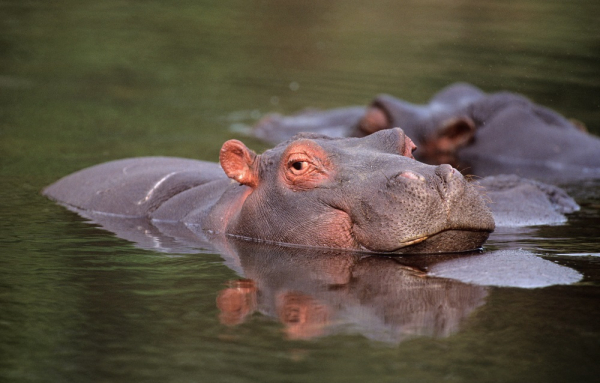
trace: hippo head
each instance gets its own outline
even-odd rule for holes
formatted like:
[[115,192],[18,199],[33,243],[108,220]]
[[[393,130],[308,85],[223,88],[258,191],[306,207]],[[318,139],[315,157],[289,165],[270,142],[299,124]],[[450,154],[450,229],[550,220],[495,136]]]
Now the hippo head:
[[221,166],[229,177],[243,185],[243,202],[238,215],[232,218],[226,230],[229,234],[256,239],[311,246],[350,249],[362,251],[402,253],[419,252],[451,252],[468,250],[480,247],[494,228],[493,218],[476,189],[465,180],[460,173],[448,165],[434,166],[423,164],[411,158],[414,145],[401,129],[393,128],[362,138],[333,138],[311,134],[302,134],[258,156],[237,140],[226,141],[221,150],[220,158]]
[[448,163],[458,167],[459,162],[456,156],[457,151],[473,142],[476,131],[476,126],[473,120],[462,112],[465,106],[481,98],[482,92],[473,87],[460,84],[447,89],[434,97],[428,105],[417,105],[386,95],[379,95],[367,109],[365,113],[355,128],[355,135],[360,137],[382,130],[398,126],[402,127],[410,137],[414,139],[419,149],[417,158],[427,163],[439,164]]

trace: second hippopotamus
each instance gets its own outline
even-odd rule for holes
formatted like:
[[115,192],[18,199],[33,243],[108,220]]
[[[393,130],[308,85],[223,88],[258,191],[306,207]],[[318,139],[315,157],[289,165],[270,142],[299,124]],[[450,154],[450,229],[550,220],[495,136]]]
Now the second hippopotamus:
[[432,166],[421,163],[411,158],[414,145],[400,128],[381,131],[367,137],[337,139],[311,134],[300,135],[260,155],[256,154],[239,141],[231,140],[224,144],[220,153],[220,164],[186,159],[158,157],[137,158],[114,161],[88,168],[67,176],[46,188],[43,194],[86,216],[97,214],[126,218],[142,218],[157,222],[182,222],[210,232],[261,241],[386,253],[466,251],[481,246],[495,226],[492,215],[476,188],[464,179],[461,174],[449,165]]
[[417,105],[386,95],[377,96],[368,107],[353,107],[322,111],[309,110],[289,117],[272,114],[260,120],[251,133],[257,137],[272,142],[281,140],[302,131],[319,132],[337,137],[362,136],[381,130],[399,126],[411,137],[419,148],[414,156],[421,161],[431,164],[449,163],[461,170],[479,176],[509,173],[532,178],[561,182],[575,179],[600,177],[600,138],[585,132],[583,124],[572,121],[549,109],[539,105],[518,94],[507,92],[500,92],[488,94],[469,84],[459,83],[443,89],[432,98],[428,104]]

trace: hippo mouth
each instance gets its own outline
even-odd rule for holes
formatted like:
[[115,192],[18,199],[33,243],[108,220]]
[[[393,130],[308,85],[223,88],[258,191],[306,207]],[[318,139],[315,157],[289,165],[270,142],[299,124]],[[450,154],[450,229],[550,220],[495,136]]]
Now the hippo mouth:
[[[480,249],[483,244],[488,238],[491,232],[486,230],[470,230],[450,229],[433,234],[403,242],[401,242],[397,249],[389,251],[383,251],[383,253],[394,254],[424,254],[445,253],[466,252]],[[375,249],[368,249],[368,251],[382,253],[382,251]]]

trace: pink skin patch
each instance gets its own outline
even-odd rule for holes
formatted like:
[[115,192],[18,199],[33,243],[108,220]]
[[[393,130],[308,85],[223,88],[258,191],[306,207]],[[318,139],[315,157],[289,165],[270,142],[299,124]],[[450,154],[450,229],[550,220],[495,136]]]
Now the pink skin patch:
[[424,177],[413,172],[409,171],[405,171],[400,174],[399,175],[399,176],[404,177],[408,179],[416,180],[420,181],[424,181]]

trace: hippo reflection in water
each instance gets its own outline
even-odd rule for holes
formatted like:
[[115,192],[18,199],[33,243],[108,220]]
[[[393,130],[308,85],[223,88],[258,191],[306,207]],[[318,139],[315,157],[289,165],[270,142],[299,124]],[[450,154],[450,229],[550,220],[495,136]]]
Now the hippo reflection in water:
[[[276,319],[282,323],[284,332],[289,339],[305,339],[343,332],[358,333],[370,339],[394,344],[415,337],[446,337],[456,333],[475,310],[485,304],[489,291],[488,286],[541,287],[557,284],[570,284],[580,280],[582,275],[571,269],[543,259],[523,251],[501,251],[483,254],[414,255],[393,257],[369,256],[334,250],[288,248],[233,240],[228,240],[226,252],[237,260],[237,270],[244,279],[230,281],[229,286],[222,290],[217,297],[221,323],[232,326],[245,322],[256,312]],[[467,281],[456,280],[456,275]]]
[[318,132],[336,137],[362,136],[393,127],[401,127],[420,149],[414,154],[417,159],[430,164],[450,163],[459,169],[478,176],[494,175],[507,173],[546,180],[565,180],[600,177],[600,139],[583,131],[582,126],[566,119],[554,111],[536,104],[518,94],[503,92],[486,94],[477,88],[467,84],[454,84],[436,94],[427,105],[415,105],[387,95],[378,96],[369,107],[353,107],[322,111],[307,111],[288,117],[272,114],[262,119],[251,132],[257,137],[270,142],[278,142],[302,131]]
[[223,145],[220,156],[221,168],[216,163],[164,157],[135,158],[110,162],[85,169],[63,178],[44,190],[45,195],[87,216],[102,214],[130,218],[144,218],[156,222],[183,222],[212,232],[257,240],[317,247],[335,248],[374,252],[401,253],[457,252],[479,248],[495,228],[493,217],[477,190],[449,165],[432,166],[423,164],[411,158],[414,145],[401,129],[390,129],[362,138],[335,139],[319,135],[302,134],[258,156],[237,140],[230,140]]
[[287,248],[236,241],[229,241],[230,248],[238,257],[244,279],[230,281],[229,286],[221,291],[217,298],[221,323],[230,326],[241,324],[256,313],[275,318],[284,325],[284,332],[288,339],[306,339],[341,332],[359,333],[373,340],[395,343],[417,336],[446,337],[458,331],[462,323],[477,308],[484,304],[489,291],[486,287],[443,278],[430,277],[420,268],[402,264],[399,259],[379,256],[365,256],[341,251]]
[[126,218],[87,211],[82,213],[104,229],[110,231],[144,249],[166,253],[186,254],[207,251],[220,254],[226,265],[244,279],[230,281],[229,285],[218,294],[216,303],[220,310],[219,318],[224,325],[233,326],[248,320],[254,315],[264,315],[282,322],[285,335],[290,339],[305,339],[343,332],[360,334],[370,339],[390,343],[396,343],[415,337],[445,337],[456,333],[476,309],[484,305],[490,291],[488,286],[501,286],[517,288],[535,288],[578,282],[583,276],[576,271],[522,250],[507,250],[426,255],[396,255],[392,257],[332,249],[322,249],[266,244],[210,233],[197,226],[180,222],[152,221],[145,218]]

